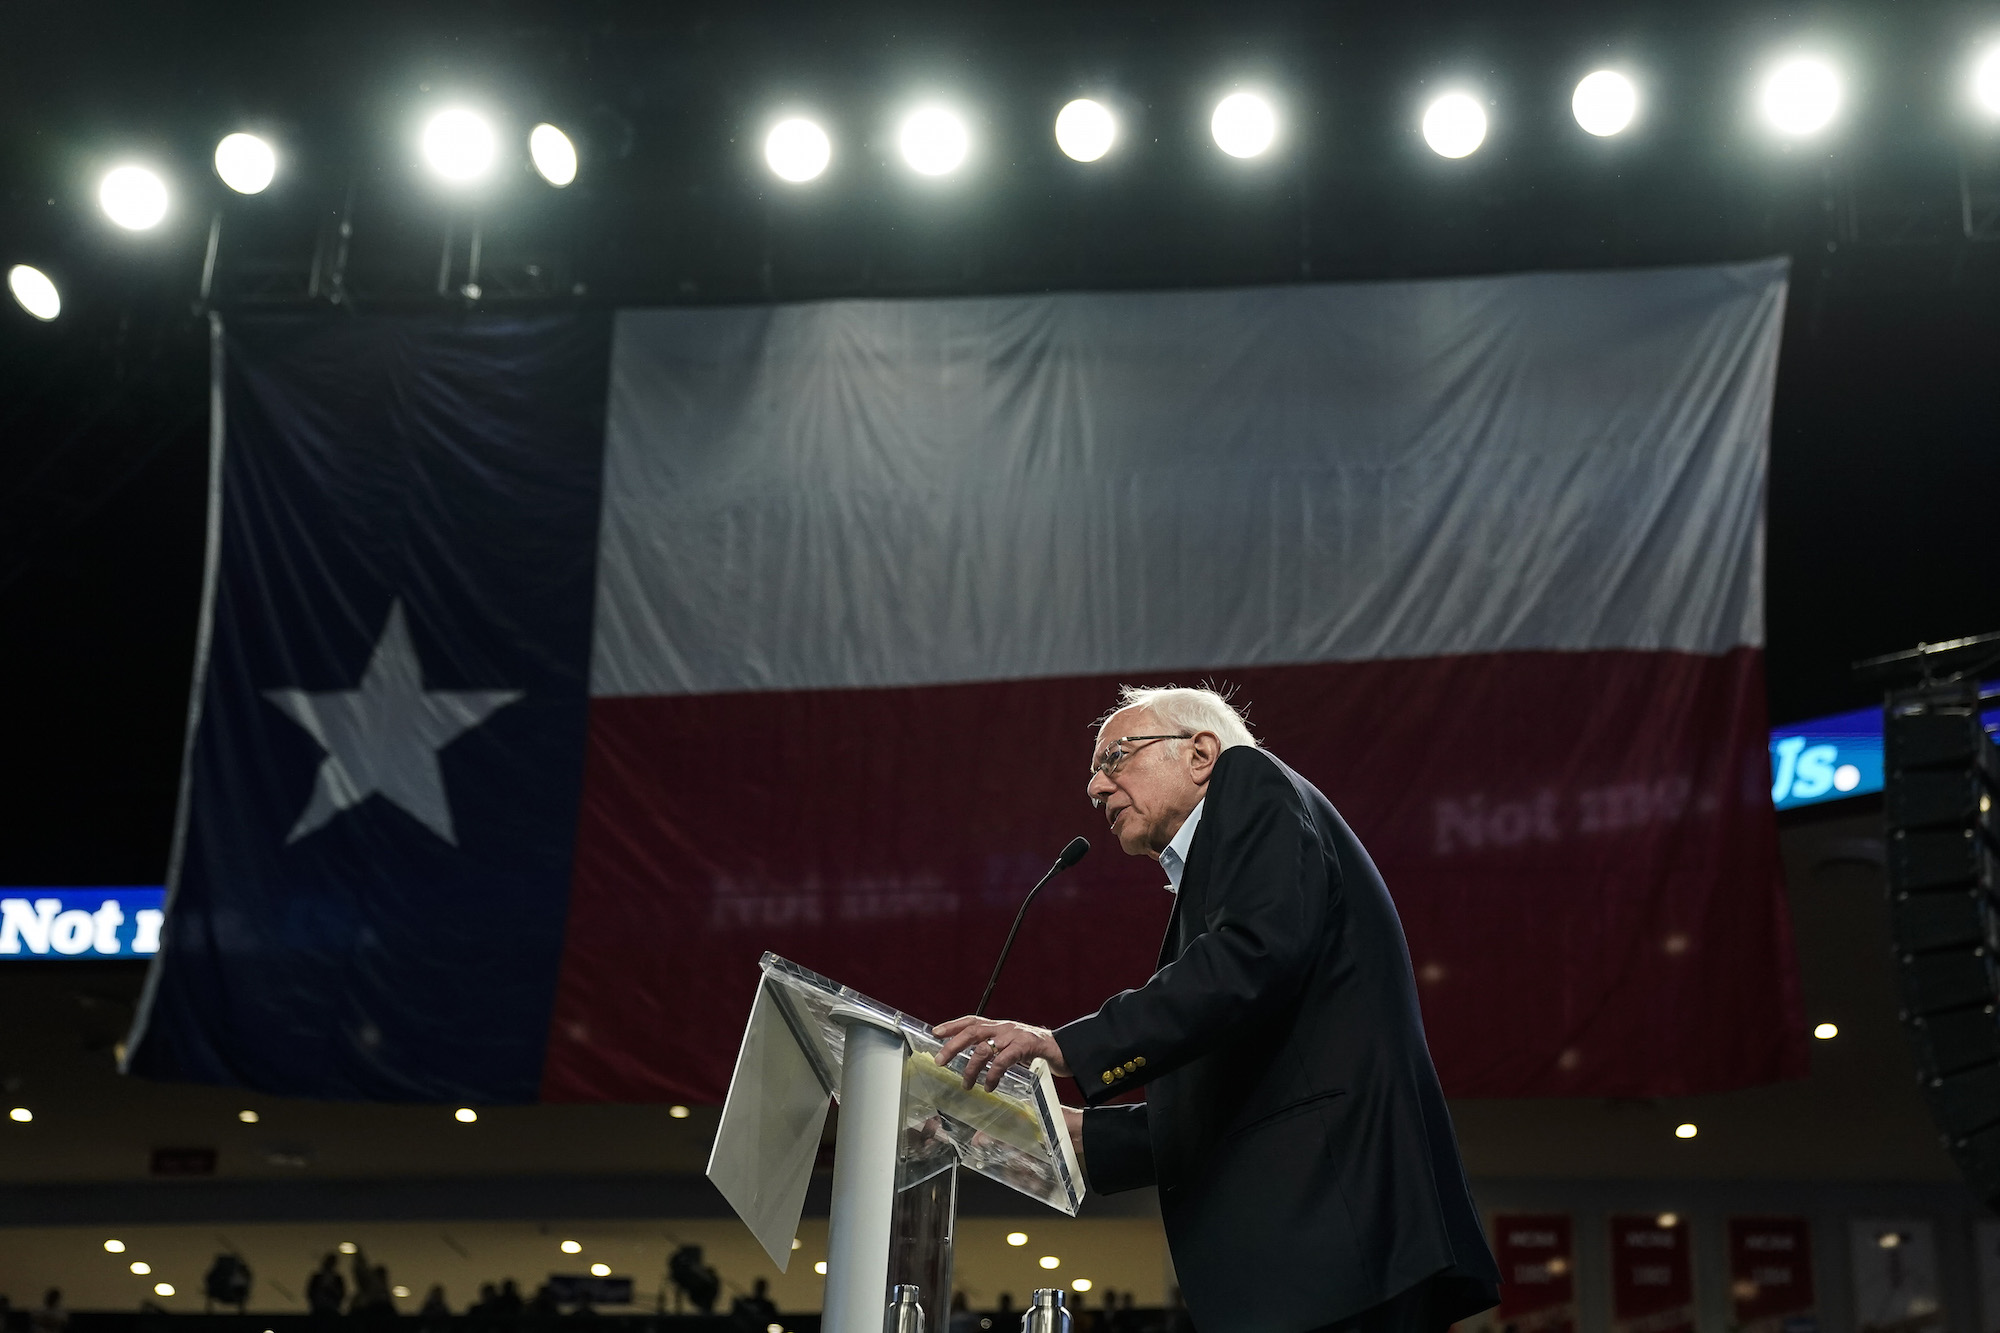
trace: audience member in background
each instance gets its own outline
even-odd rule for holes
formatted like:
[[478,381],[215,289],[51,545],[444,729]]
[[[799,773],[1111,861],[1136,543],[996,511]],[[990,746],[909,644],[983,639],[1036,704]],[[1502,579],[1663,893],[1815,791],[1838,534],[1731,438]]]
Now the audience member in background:
[[494,1313],[504,1323],[511,1324],[519,1320],[526,1309],[526,1302],[522,1296],[516,1280],[510,1277],[501,1283],[494,1307]]
[[60,1289],[51,1288],[46,1291],[41,1308],[34,1312],[32,1324],[35,1333],[62,1333],[69,1321],[69,1314],[63,1305]]
[[776,1319],[778,1312],[776,1305],[769,1297],[767,1280],[760,1277],[755,1280],[750,1294],[736,1297],[732,1303],[730,1314],[733,1324],[744,1333],[763,1333]]
[[484,1283],[479,1286],[476,1298],[468,1307],[465,1313],[468,1324],[473,1333],[485,1333],[494,1328],[497,1321],[497,1289],[494,1283]]
[[369,1265],[363,1251],[357,1249],[353,1265],[354,1288],[350,1308],[351,1314],[371,1320],[378,1320],[385,1316],[393,1316],[396,1311],[385,1265]]
[[1011,1321],[1014,1315],[1013,1302],[1011,1292],[1002,1292],[998,1298],[995,1313],[995,1327],[1014,1333],[1014,1325]]
[[534,1295],[527,1303],[525,1309],[527,1326],[532,1329],[549,1329],[560,1319],[561,1308],[552,1285],[544,1281],[537,1289]]
[[252,1287],[252,1271],[239,1255],[229,1252],[217,1254],[204,1279],[205,1304],[211,1312],[215,1304],[236,1305],[239,1315],[243,1313]]
[[700,1245],[681,1245],[669,1258],[669,1276],[677,1290],[704,1315],[712,1314],[720,1291],[720,1280],[716,1270],[703,1262],[703,1253]]
[[977,1317],[972,1312],[965,1292],[961,1289],[953,1294],[950,1304],[948,1323],[945,1333],[977,1333],[979,1326]]
[[11,1333],[12,1315],[12,1307],[10,1298],[4,1293],[0,1293],[0,1333]]
[[451,1314],[442,1284],[434,1284],[429,1290],[419,1312],[419,1326],[423,1333],[443,1333],[450,1328]]
[[346,1282],[338,1271],[338,1257],[330,1252],[325,1255],[319,1268],[312,1273],[306,1285],[307,1303],[311,1314],[323,1322],[338,1316],[344,1307],[346,1296]]

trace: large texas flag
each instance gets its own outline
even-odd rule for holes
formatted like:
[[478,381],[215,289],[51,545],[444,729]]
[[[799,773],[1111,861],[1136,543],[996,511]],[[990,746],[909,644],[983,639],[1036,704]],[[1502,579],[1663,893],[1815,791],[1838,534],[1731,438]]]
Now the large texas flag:
[[1213,682],[1232,691],[1266,744],[1330,795],[1372,851],[1402,911],[1434,1056],[1454,1095],[1670,1096],[1802,1075],[1804,1041],[1768,791],[1761,637],[1766,450],[1786,269],[1760,264],[1366,285],[496,316],[242,318],[217,327],[211,562],[167,925],[129,1058],[134,1071],[320,1097],[469,1101],[720,1100],[765,949],[938,1020],[970,1009],[1020,896],[1073,834],[1097,850],[1037,901],[995,1003],[999,1013],[1053,1025],[1148,977],[1170,905],[1156,864],[1122,857],[1083,794],[1095,722],[1121,685]]

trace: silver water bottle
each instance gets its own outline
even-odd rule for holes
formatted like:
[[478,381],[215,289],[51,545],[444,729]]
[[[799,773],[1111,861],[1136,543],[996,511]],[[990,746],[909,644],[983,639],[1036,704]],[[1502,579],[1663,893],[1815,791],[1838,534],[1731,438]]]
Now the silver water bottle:
[[1022,1325],[1023,1333],[1070,1333],[1072,1322],[1070,1312],[1066,1309],[1064,1294],[1060,1289],[1034,1289],[1031,1306],[1024,1314]]
[[886,1314],[885,1323],[885,1333],[924,1333],[925,1326],[923,1310],[918,1300],[920,1287],[909,1284],[897,1284],[893,1290],[893,1297]]

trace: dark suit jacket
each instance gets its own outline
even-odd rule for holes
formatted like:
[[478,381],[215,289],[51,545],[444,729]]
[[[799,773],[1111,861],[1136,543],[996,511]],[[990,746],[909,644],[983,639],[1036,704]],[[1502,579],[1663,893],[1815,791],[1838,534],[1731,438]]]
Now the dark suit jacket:
[[[1215,766],[1155,976],[1054,1034],[1085,1094],[1084,1167],[1091,1187],[1104,1194],[1155,1183],[1182,1293],[1198,1328],[1223,1333],[1294,1333],[1330,1324],[1426,1282],[1440,1320],[1462,1318],[1497,1301],[1497,1270],[1470,1196],[1444,1099],[1426,1046],[1407,946],[1384,882],[1353,833],[1317,789],[1261,748],[1226,749]],[[1144,1105],[1094,1106],[1143,1085]]]

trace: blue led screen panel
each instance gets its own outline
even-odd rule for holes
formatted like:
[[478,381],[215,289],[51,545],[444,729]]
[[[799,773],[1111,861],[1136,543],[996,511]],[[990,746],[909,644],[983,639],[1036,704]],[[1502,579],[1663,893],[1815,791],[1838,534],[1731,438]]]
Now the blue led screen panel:
[[157,952],[164,915],[164,889],[159,886],[112,887],[0,887],[0,962],[148,957]]

